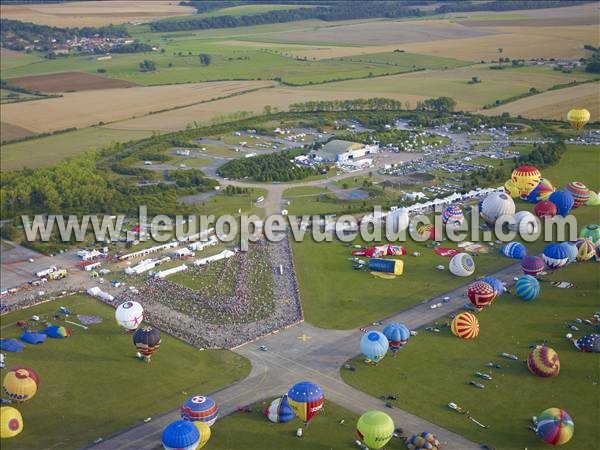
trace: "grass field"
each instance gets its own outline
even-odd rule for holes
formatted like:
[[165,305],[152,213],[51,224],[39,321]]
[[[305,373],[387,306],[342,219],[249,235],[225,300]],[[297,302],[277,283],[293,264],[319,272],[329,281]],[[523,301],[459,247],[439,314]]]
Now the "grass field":
[[[567,331],[564,323],[579,317],[588,319],[597,309],[597,293],[600,288],[597,264],[589,262],[571,265],[547,278],[554,280],[566,280],[576,284],[576,289],[562,290],[543,283],[541,296],[533,302],[525,302],[508,293],[497,299],[490,308],[479,314],[480,334],[475,341],[463,341],[453,336],[448,328],[443,328],[440,334],[420,330],[419,335],[410,339],[406,347],[399,352],[396,358],[389,356],[375,367],[364,365],[360,357],[353,361],[357,372],[343,371],[342,375],[348,383],[375,396],[386,395],[393,392],[398,395],[396,406],[426,418],[474,441],[507,450],[548,448],[535,434],[527,429],[531,417],[550,407],[559,407],[567,410],[576,423],[574,438],[565,448],[593,448],[597,442],[598,404],[600,400],[597,385],[600,381],[600,369],[596,355],[578,351],[563,337]],[[558,352],[561,364],[560,374],[557,378],[543,379],[531,375],[523,362],[529,352],[528,346],[544,339]],[[475,418],[491,428],[483,429],[446,407],[448,402],[454,402],[469,410]],[[522,361],[507,361],[498,356],[503,352],[516,354]],[[473,374],[477,371],[491,373],[493,381],[480,380]],[[593,331],[592,327],[582,325],[574,335],[578,337]],[[483,391],[467,385],[468,380],[477,380],[486,386]],[[496,361],[504,367],[500,370],[484,367],[488,361]]]
[[6,359],[8,368],[20,365],[33,368],[39,375],[41,382],[36,397],[17,407],[24,418],[25,429],[17,438],[2,441],[2,449],[81,448],[97,438],[139,423],[144,419],[178,406],[190,394],[199,392],[206,393],[245,377],[251,370],[247,361],[231,352],[221,351],[206,351],[202,352],[163,333],[161,347],[153,357],[152,363],[148,365],[135,358],[135,349],[131,341],[131,335],[123,333],[114,322],[114,310],[89,297],[78,295],[33,307],[24,312],[12,313],[2,317],[2,338],[17,337],[21,331],[14,324],[17,320],[29,318],[33,314],[49,317],[57,311],[59,306],[65,306],[75,313],[102,317],[103,323],[90,326],[88,332],[73,326],[73,335],[65,340],[48,339],[44,344],[26,347],[22,353],[8,353]]
[[125,142],[145,138],[152,135],[152,131],[146,130],[118,130],[99,127],[93,127],[84,129],[5,145],[1,146],[1,170],[13,170],[25,167],[34,168],[51,165],[66,157],[76,155],[88,150],[98,149],[113,142]]
[[[283,448],[291,450],[302,449],[320,450],[341,449],[348,450],[356,448],[354,442],[357,438],[356,428],[357,415],[333,403],[326,400],[323,410],[310,422],[310,426],[305,429],[301,440],[296,437],[296,429],[303,425],[299,420],[294,420],[286,424],[274,424],[262,415],[262,410],[272,399],[267,400],[251,405],[252,413],[235,413],[217,421],[211,429],[211,438],[206,448],[217,450],[231,450],[241,448],[240,437],[243,436],[243,449],[254,450]],[[405,448],[400,439],[393,439],[384,448],[389,449],[400,449]]]

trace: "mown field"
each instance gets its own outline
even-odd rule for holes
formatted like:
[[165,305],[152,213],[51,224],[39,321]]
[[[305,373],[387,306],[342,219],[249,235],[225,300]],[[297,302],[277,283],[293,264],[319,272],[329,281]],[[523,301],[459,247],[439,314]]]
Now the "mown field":
[[64,340],[48,339],[45,343],[35,346],[28,345],[21,353],[6,353],[7,368],[20,365],[34,369],[40,377],[40,385],[36,396],[17,407],[23,416],[24,430],[17,438],[2,440],[2,449],[79,448],[88,445],[95,439],[140,423],[144,419],[178,406],[192,392],[209,392],[245,377],[251,369],[246,359],[226,351],[200,351],[163,333],[161,346],[150,364],[146,364],[136,358],[131,335],[123,333],[115,323],[113,309],[87,296],[79,295],[47,303],[19,312],[2,316],[2,338],[18,337],[22,331],[15,325],[16,320],[28,319],[33,313],[49,321],[60,305],[69,308],[73,313],[99,316],[103,319],[102,323],[89,326],[89,331],[61,322],[54,323],[72,327],[74,335]]
[[[563,337],[568,331],[564,324],[578,318],[590,318],[597,309],[597,295],[600,285],[597,263],[587,262],[572,265],[544,278],[545,280],[568,281],[576,284],[574,289],[562,290],[542,281],[541,297],[531,302],[526,302],[508,293],[496,299],[492,306],[479,314],[480,334],[474,341],[459,340],[444,326],[450,319],[441,320],[435,325],[442,330],[436,334],[419,329],[419,335],[410,339],[406,347],[398,352],[395,358],[389,355],[375,367],[365,365],[360,357],[351,362],[357,372],[342,371],[343,378],[350,384],[374,396],[395,394],[399,397],[393,404],[479,443],[507,450],[548,448],[528,427],[532,417],[553,406],[567,410],[575,422],[574,438],[564,448],[593,448],[597,442],[597,424],[600,418],[597,406],[600,401],[597,385],[600,381],[600,368],[595,354],[579,352]],[[547,379],[535,377],[528,371],[524,361],[530,351],[529,346],[544,340],[557,351],[561,360],[559,377]],[[447,407],[448,402],[454,402],[471,412],[474,418],[490,427],[485,430]],[[578,325],[581,331],[573,333],[576,338],[595,330],[591,326]],[[481,380],[473,374],[478,371],[492,374],[493,381]],[[505,360],[499,356],[504,351],[518,356],[520,361]],[[468,385],[468,380],[475,380],[486,386],[482,391]],[[500,363],[502,369],[490,369],[484,365],[490,361]]]

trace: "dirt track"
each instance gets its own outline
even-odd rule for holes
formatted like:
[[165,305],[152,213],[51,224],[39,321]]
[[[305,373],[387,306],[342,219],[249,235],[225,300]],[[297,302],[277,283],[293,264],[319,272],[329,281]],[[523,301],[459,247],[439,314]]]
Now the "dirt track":
[[13,85],[33,90],[44,92],[63,92],[76,91],[132,87],[137,85],[132,82],[104,77],[80,72],[65,72],[63,73],[20,77],[10,79],[9,82]]

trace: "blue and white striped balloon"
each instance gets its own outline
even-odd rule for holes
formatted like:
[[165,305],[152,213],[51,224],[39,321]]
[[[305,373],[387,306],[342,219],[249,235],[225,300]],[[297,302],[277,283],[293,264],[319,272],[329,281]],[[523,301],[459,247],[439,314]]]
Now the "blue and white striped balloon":
[[527,250],[523,244],[518,242],[510,242],[504,246],[500,249],[501,253],[506,256],[517,259],[521,259],[527,256]]

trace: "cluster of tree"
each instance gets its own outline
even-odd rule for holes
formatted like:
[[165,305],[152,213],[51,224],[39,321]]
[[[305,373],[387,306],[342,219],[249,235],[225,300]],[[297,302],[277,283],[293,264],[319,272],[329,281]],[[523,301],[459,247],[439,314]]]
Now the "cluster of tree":
[[[588,59],[587,58],[587,63],[585,67],[585,71],[591,73],[600,73],[600,49],[599,49],[592,47],[593,48],[593,52],[592,56]],[[586,49],[590,50],[590,48]]]
[[365,144],[372,144],[374,140],[378,141],[380,145],[397,144],[405,141],[410,137],[411,133],[405,130],[392,129],[390,130],[382,131],[374,133],[372,132],[350,133],[345,135],[339,135],[334,138],[339,139],[362,143]]
[[65,28],[53,27],[8,19],[0,19],[0,42],[2,46],[10,49],[19,51],[24,49],[26,45],[31,45],[36,41],[40,41],[36,45],[43,50],[49,50],[52,44],[52,40],[59,44],[64,44],[67,40],[84,37],[93,37],[97,35],[110,38],[121,38],[130,36],[127,30],[124,26],[116,26],[112,25],[100,27]]
[[[565,2],[561,0],[537,0],[533,1],[515,0],[497,0],[495,1],[481,2],[459,1],[443,5],[436,8],[435,13],[440,14],[452,12],[489,11],[497,11],[518,10],[548,8],[556,8],[565,6]],[[569,1],[569,6],[587,3],[584,1]]]
[[199,29],[226,28],[258,25],[316,19],[326,21],[331,21],[374,18],[396,18],[426,15],[419,8],[407,8],[405,2],[387,1],[355,2],[351,1],[324,1],[317,2],[317,6],[292,9],[274,10],[251,15],[235,16],[228,15],[209,17],[191,17],[186,19],[174,21],[165,20],[154,22],[150,25],[152,30],[156,32],[164,32]]
[[533,150],[530,153],[522,155],[515,159],[515,163],[514,168],[523,164],[532,165],[541,168],[557,164],[566,150],[566,146],[562,140],[545,144],[534,144]]
[[179,5],[184,6],[192,7],[196,9],[197,13],[203,13],[219,9],[227,8],[244,4],[249,2],[241,1],[213,0],[207,1],[208,0],[194,0],[190,1],[181,1]]
[[114,47],[109,51],[112,53],[137,53],[148,52],[152,51],[152,46],[145,43],[136,42],[132,43],[120,45]]
[[190,169],[188,170],[178,170],[170,171],[168,176],[177,186],[182,188],[189,187],[195,188],[198,191],[203,191],[212,190],[218,184],[214,179],[206,178],[203,172],[197,169]]
[[226,195],[230,196],[244,194],[250,193],[248,188],[243,188],[238,186],[228,185],[225,189],[224,191]]
[[293,152],[283,152],[238,159],[229,161],[218,170],[219,175],[226,178],[238,179],[249,178],[258,181],[289,181],[302,179],[315,174],[313,169],[305,167],[299,167],[292,163]]
[[139,70],[142,72],[152,72],[156,71],[156,64],[154,61],[148,60],[143,60],[145,61],[139,63]]
[[442,96],[444,97],[433,98],[422,101],[417,103],[417,109],[419,110],[431,112],[439,114],[445,114],[453,112],[456,106],[456,101],[450,97]]
[[342,111],[366,111],[370,110],[381,111],[387,111],[400,110],[402,107],[402,103],[396,100],[385,98],[371,98],[369,99],[337,100],[329,101],[312,101],[301,103],[294,103],[289,106],[289,112],[328,112],[333,111],[337,112]]
[[210,65],[212,58],[210,54],[202,53],[199,56],[200,61],[201,65],[206,66]]

